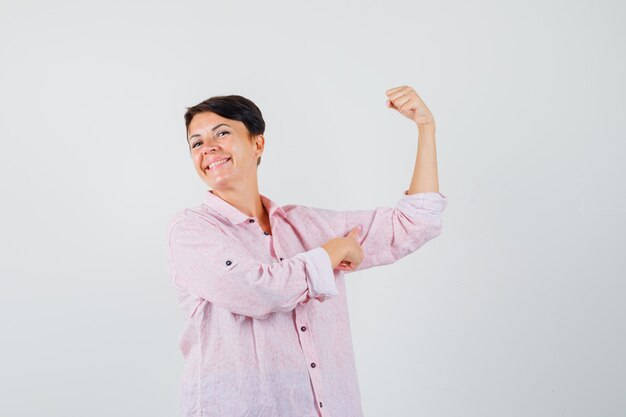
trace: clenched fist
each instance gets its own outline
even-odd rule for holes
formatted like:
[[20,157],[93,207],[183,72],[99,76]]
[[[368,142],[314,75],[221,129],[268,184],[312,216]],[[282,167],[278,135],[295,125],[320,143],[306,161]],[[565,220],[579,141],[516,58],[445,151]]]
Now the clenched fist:
[[435,127],[435,121],[432,114],[426,105],[412,87],[408,86],[400,86],[386,90],[386,94],[389,99],[386,103],[388,108],[394,109],[404,116],[412,120],[420,127]]

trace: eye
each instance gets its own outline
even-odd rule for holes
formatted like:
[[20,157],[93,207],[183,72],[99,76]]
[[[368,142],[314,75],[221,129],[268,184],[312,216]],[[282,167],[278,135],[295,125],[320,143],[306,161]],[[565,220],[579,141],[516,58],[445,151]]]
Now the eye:
[[[216,132],[216,136],[220,138],[223,136],[219,136],[223,133],[227,135],[230,132],[226,131],[221,131],[217,133]],[[191,148],[195,148],[196,146],[197,145],[201,143],[201,141],[197,141],[191,145]]]

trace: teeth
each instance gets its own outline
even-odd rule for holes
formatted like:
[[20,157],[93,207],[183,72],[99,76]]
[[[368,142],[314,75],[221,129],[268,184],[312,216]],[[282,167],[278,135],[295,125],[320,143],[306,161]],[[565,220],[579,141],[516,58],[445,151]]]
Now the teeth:
[[211,163],[210,165],[209,163],[209,169],[213,169],[215,166],[220,165],[224,163],[229,160],[229,158],[225,158],[225,159]]

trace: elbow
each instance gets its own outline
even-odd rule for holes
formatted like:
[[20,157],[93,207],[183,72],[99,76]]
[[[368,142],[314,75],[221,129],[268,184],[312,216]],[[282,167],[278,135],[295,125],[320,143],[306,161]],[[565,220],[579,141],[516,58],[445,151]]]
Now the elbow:
[[440,220],[432,225],[430,229],[430,239],[433,239],[441,235],[443,227],[443,224],[440,218]]

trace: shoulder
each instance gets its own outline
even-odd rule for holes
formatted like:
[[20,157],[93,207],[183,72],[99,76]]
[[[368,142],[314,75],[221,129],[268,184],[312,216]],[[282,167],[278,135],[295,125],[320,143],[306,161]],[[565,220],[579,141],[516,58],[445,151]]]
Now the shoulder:
[[305,205],[298,205],[295,211],[298,215],[306,216],[310,218],[319,219],[326,221],[334,221],[337,216],[342,216],[343,212],[337,210]]
[[170,217],[166,225],[166,231],[168,238],[174,229],[185,226],[204,229],[207,227],[217,229],[220,219],[211,212],[206,205],[202,204],[197,206],[181,209],[177,211],[172,215]]
[[303,223],[313,227],[324,228],[329,227],[333,230],[341,229],[345,218],[344,212],[336,210],[306,205],[295,204],[291,204],[282,207],[286,214],[288,220],[292,223]]
[[312,217],[316,217],[318,216],[314,208],[312,207],[299,204],[288,204],[280,207],[285,213],[287,219],[296,221],[300,221],[304,219],[308,219]]

